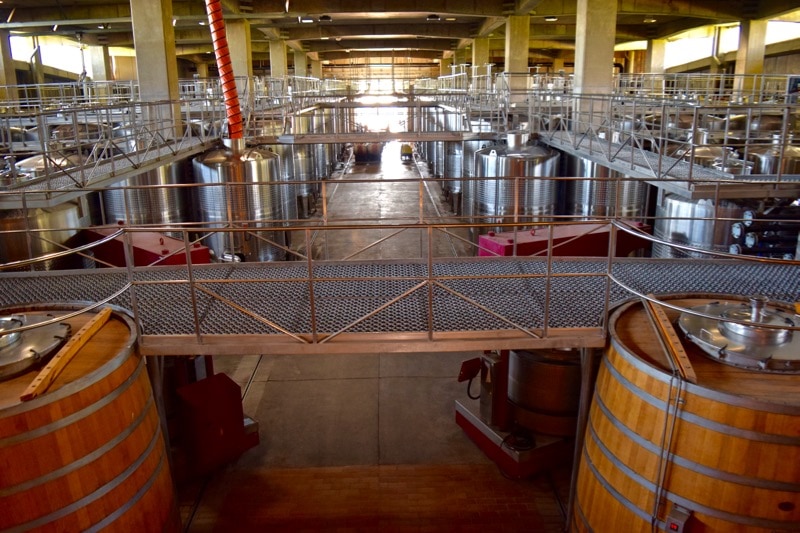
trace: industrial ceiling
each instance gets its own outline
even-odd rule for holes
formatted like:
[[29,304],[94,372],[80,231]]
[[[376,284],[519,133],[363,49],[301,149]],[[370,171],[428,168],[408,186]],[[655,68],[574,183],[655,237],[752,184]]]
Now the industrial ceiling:
[[[269,62],[269,41],[283,40],[291,50],[307,53],[310,59],[332,63],[350,60],[355,57],[393,56],[420,63],[433,63],[471,46],[472,39],[487,37],[492,57],[503,57],[505,20],[510,15],[530,15],[530,57],[553,57],[574,52],[577,0],[328,0],[222,0],[226,20],[246,19],[250,23],[253,59]],[[749,19],[796,19],[800,2],[780,0],[667,0],[619,0],[616,33],[617,43],[669,37],[706,25],[734,24]],[[4,0],[0,5],[0,28],[17,34],[38,35],[61,35],[78,39],[89,45],[104,45],[134,48],[134,40],[130,2],[114,0]],[[162,9],[172,18],[177,56],[200,62],[212,49],[204,2],[200,0],[176,0]]]

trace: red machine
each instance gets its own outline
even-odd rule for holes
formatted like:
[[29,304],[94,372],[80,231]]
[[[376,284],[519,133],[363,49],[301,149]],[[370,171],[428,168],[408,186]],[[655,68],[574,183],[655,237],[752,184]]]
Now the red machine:
[[[607,256],[609,249],[610,224],[572,224],[552,226],[553,255],[562,256],[589,256],[602,257]],[[514,232],[490,233],[479,236],[479,256],[529,256],[545,252],[548,246],[550,229],[546,228],[533,229]],[[650,244],[647,240],[623,231],[617,231],[615,251],[617,257],[623,257],[645,248]],[[629,224],[646,233],[651,233],[651,226],[631,221]]]
[[[134,266],[151,266],[180,265],[188,263],[183,240],[173,238],[157,232],[137,232],[128,233],[132,245]],[[107,265],[114,266],[126,266],[124,241],[121,236],[93,248],[95,258]],[[203,264],[211,262],[210,249],[196,242],[191,248],[191,258],[192,264]],[[90,228],[83,231],[87,242],[93,242],[103,239],[118,230],[115,228]]]

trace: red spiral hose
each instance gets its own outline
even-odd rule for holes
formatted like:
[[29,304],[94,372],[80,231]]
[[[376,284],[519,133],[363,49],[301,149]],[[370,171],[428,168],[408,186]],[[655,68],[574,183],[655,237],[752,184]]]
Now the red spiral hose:
[[242,139],[243,132],[242,116],[228,45],[220,0],[205,0],[206,8],[217,65],[221,80],[227,119],[229,136],[232,139]]

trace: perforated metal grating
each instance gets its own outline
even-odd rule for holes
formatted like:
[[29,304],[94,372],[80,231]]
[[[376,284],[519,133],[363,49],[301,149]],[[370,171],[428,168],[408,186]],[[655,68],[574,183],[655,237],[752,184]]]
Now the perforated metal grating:
[[[632,296],[625,289],[607,280],[605,260],[553,260],[550,266],[552,277],[507,278],[498,276],[540,275],[547,273],[547,261],[539,258],[482,260],[475,258],[433,263],[433,291],[427,283],[400,298],[405,293],[428,279],[426,263],[315,264],[314,275],[327,280],[313,282],[313,305],[317,333],[347,332],[384,334],[429,331],[429,318],[434,332],[474,332],[543,327],[546,313],[549,328],[601,327],[606,298],[613,304]],[[193,270],[195,284],[217,295],[219,299],[198,290],[194,301],[201,333],[210,335],[277,334],[283,330],[303,336],[312,332],[312,294],[305,264],[283,263],[244,264],[230,265],[204,265]],[[800,279],[797,266],[787,265],[718,261],[626,259],[615,261],[611,274],[620,282],[641,293],[669,294],[689,292],[748,295],[760,294],[776,300],[793,302],[800,299]],[[110,303],[134,310],[145,335],[195,334],[195,314],[186,267],[137,269],[133,276],[138,284]],[[128,281],[128,271],[107,269],[63,272],[0,273],[0,302],[4,305],[54,301],[101,301],[125,286]],[[237,306],[264,319],[260,320],[241,311]]]

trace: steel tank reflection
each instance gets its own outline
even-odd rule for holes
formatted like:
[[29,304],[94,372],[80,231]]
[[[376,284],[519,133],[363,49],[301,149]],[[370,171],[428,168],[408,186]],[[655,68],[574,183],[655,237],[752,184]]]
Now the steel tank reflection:
[[564,214],[587,218],[600,217],[615,217],[633,219],[638,219],[644,216],[648,185],[643,181],[630,179],[621,173],[582,157],[562,154],[563,162],[563,176],[570,178],[588,178],[566,181],[566,196]]
[[[716,205],[712,199],[692,200],[670,193],[665,195],[661,205],[657,206],[654,227],[654,236],[658,239],[673,243],[716,252],[727,252],[733,242],[732,227],[734,220],[742,218],[743,209],[733,201],[722,200]],[[654,243],[652,249],[652,256],[661,258],[686,257],[709,257],[701,252],[687,251],[672,247],[666,244]]]
[[452,142],[445,142],[446,159],[445,157],[444,179],[446,178],[442,183],[442,189],[452,209],[457,215],[461,215],[461,202],[462,190],[463,164],[464,158],[462,142]]
[[[444,141],[440,140],[436,140],[428,142],[429,150],[430,173],[432,177],[440,177],[443,175],[445,158],[444,147]],[[438,107],[431,108],[429,117],[430,121],[430,131],[435,132],[440,132],[444,131],[444,111]]]
[[[124,223],[134,225],[154,224],[165,225],[187,222],[190,202],[187,188],[182,186],[190,183],[189,164],[187,160],[181,160],[160,167],[156,169],[128,179],[121,183],[119,188],[104,190],[102,196],[106,223]],[[176,238],[182,238],[182,233],[178,231],[166,233]]]
[[[92,205],[89,198],[82,198],[72,202],[66,202],[51,208],[13,209],[0,211],[0,264],[37,258],[63,250],[79,244],[79,234],[82,228],[92,225]],[[85,261],[79,256],[73,254],[62,257],[49,259],[35,263],[31,268],[35,270],[50,270],[82,268]]]
[[[316,143],[311,145],[311,149],[313,154],[314,168],[313,178],[320,180],[328,178],[331,172],[333,162],[335,158],[335,145],[332,143]],[[330,109],[316,109],[312,119],[312,133],[319,134],[333,134],[330,113]],[[317,187],[317,194],[319,188]]]
[[213,150],[194,159],[193,166],[195,176],[198,214],[205,228],[247,227],[249,232],[220,232],[210,233],[205,240],[219,261],[272,261],[285,259],[290,239],[280,228],[286,225],[286,220],[297,218],[296,195],[293,185],[281,182],[280,158],[274,153],[264,149],[246,149],[242,140],[226,140],[227,147]]
[[309,147],[305,146],[289,144],[269,144],[260,147],[274,153],[280,157],[280,181],[302,181],[306,183],[293,183],[293,189],[296,195],[296,207],[295,212],[299,218],[309,218],[313,211],[317,195],[314,188],[315,183],[308,183],[314,180],[313,173],[313,161],[310,156]]
[[480,150],[475,155],[476,177],[489,179],[476,180],[473,191],[474,196],[464,201],[472,204],[471,211],[477,222],[481,221],[496,222],[511,222],[514,217],[519,217],[523,221],[542,221],[555,214],[557,209],[557,181],[553,179],[534,179],[539,178],[557,177],[559,154],[554,150],[544,146],[527,144],[528,134],[508,134],[508,145],[493,145]]
[[[463,155],[462,174],[465,179],[461,186],[461,196],[460,205],[457,210],[457,214],[462,214],[466,216],[473,216],[473,205],[475,182],[471,178],[476,177],[475,164],[475,154],[480,150],[493,144],[493,141],[485,139],[473,139],[463,141]],[[479,120],[470,121],[470,130],[474,133],[489,133],[493,130],[490,122]]]
[[781,134],[777,133],[772,135],[772,140],[771,144],[764,146],[754,146],[748,150],[748,159],[755,164],[753,173],[758,174],[800,174],[800,146],[792,144],[793,136],[789,134],[785,139]]
[[[314,182],[317,178],[314,145],[306,144],[292,144],[290,152],[284,152],[287,156],[282,158],[281,162],[285,168],[289,168],[290,180],[300,182],[294,185],[297,198],[299,215],[303,218],[309,217],[320,187]],[[291,132],[296,135],[301,134],[313,133],[313,117],[309,115],[295,115],[290,118],[291,126]]]

